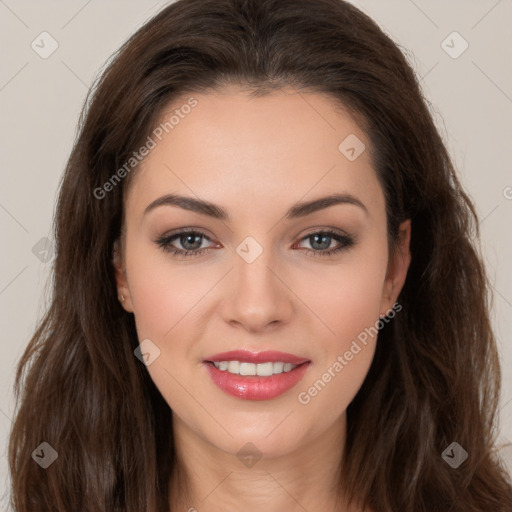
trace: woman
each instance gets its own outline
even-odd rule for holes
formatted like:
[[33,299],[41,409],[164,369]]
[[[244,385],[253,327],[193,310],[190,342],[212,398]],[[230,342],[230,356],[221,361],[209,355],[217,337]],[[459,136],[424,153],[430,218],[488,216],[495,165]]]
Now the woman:
[[373,511],[512,511],[512,486],[495,453],[493,432],[500,387],[498,355],[488,313],[488,283],[476,242],[477,219],[472,203],[462,189],[411,68],[395,44],[363,12],[340,0],[181,0],[165,8],[125,43],[92,91],[61,188],[56,217],[57,256],[55,263],[53,302],[19,364],[15,383],[20,402],[9,444],[13,507],[19,512],[52,510],[137,511],[314,510]]

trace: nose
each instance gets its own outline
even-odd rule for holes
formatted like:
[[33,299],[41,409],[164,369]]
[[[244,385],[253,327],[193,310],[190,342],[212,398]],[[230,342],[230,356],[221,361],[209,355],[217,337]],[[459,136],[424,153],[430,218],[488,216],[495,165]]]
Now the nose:
[[234,268],[230,275],[231,287],[227,290],[222,309],[223,320],[232,325],[243,328],[249,332],[267,332],[289,322],[294,312],[293,294],[286,282],[285,276],[279,271],[279,267],[273,258],[270,250],[264,250],[260,256],[252,263],[248,263],[235,252],[233,256],[234,262]]

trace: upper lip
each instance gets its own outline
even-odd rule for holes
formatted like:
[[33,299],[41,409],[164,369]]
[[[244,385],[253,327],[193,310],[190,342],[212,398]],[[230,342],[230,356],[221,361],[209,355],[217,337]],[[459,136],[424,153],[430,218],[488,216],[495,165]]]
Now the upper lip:
[[226,361],[237,361],[253,363],[276,362],[283,362],[298,365],[309,361],[309,359],[300,357],[293,354],[276,351],[271,351],[253,352],[245,350],[234,350],[215,354],[206,358],[205,361],[215,362]]

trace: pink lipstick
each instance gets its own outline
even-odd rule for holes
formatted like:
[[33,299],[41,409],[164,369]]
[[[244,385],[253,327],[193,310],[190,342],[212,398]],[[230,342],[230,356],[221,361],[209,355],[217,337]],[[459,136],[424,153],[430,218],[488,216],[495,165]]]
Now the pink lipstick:
[[237,350],[212,355],[204,360],[205,366],[212,380],[221,390],[234,397],[250,400],[266,400],[274,398],[284,393],[296,385],[302,378],[310,365],[311,361],[288,353],[272,351],[265,351],[256,353],[244,350]]

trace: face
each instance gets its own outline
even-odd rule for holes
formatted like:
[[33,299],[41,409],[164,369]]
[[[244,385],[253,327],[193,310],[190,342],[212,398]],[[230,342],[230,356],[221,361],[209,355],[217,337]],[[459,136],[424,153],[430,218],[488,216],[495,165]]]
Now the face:
[[[138,168],[126,196],[123,235],[115,260],[118,290],[126,310],[134,314],[139,339],[149,356],[147,370],[172,410],[174,421],[215,448],[234,454],[249,441],[265,456],[271,457],[292,452],[326,434],[343,421],[345,411],[365,379],[374,353],[379,315],[390,310],[398,297],[409,265],[409,221],[401,225],[402,241],[397,252],[388,256],[384,196],[369,156],[370,141],[350,116],[323,95],[286,89],[252,100],[241,90],[226,88],[214,93],[192,95],[198,103],[159,139]],[[188,101],[187,97],[174,103],[162,114],[164,120]],[[337,196],[333,201],[318,202],[322,198]]]

